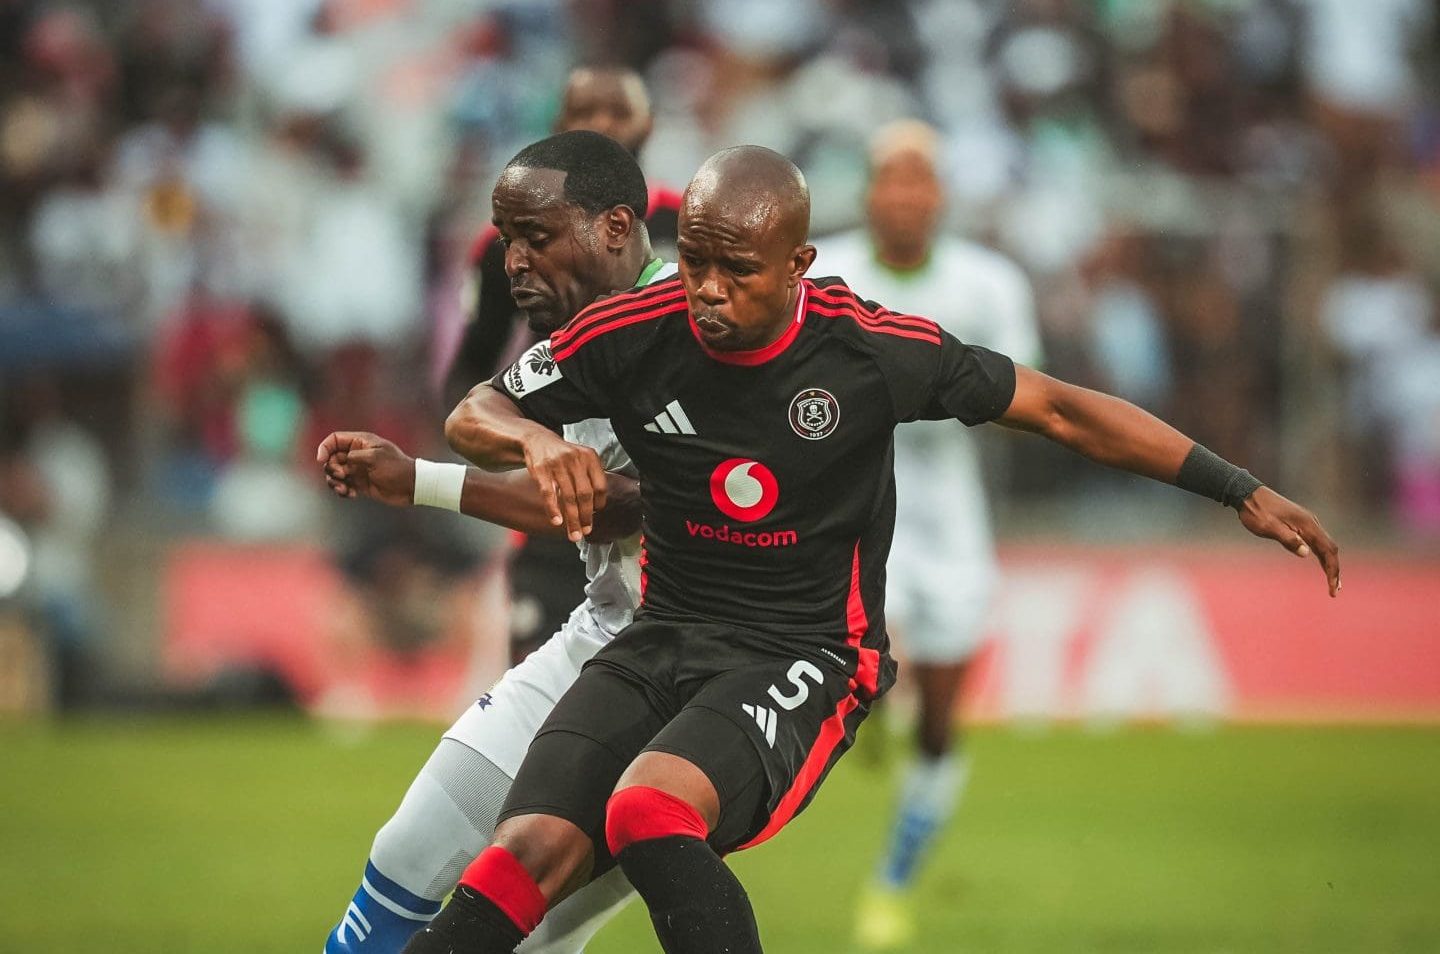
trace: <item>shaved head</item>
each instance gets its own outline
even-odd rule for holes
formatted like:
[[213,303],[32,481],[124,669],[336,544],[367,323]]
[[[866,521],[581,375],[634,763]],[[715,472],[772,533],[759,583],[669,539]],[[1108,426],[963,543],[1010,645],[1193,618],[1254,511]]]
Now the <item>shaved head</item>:
[[807,242],[810,212],[809,191],[801,171],[786,157],[760,146],[739,146],[719,152],[705,161],[686,190],[679,217],[679,267],[697,332],[706,348],[719,352],[741,352],[763,348],[779,338],[790,323],[800,284],[816,253]]
[[728,217],[733,215],[736,224],[749,230],[776,230],[794,244],[803,244],[808,236],[810,217],[810,196],[804,176],[795,164],[779,153],[761,146],[746,145],[729,148],[715,154],[704,162],[686,190],[685,206],[703,204],[714,209],[724,209]]

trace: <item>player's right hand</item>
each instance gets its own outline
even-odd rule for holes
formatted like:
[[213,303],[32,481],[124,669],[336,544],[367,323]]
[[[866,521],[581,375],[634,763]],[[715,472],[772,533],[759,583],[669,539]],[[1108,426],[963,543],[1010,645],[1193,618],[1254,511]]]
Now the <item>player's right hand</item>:
[[350,498],[365,496],[393,506],[409,506],[414,500],[415,462],[392,442],[368,432],[331,432],[317,448],[317,462],[321,464],[328,485],[338,496]]
[[1298,557],[1305,558],[1314,555],[1325,572],[1329,593],[1332,598],[1338,596],[1341,587],[1339,547],[1311,512],[1265,486],[1261,486],[1245,500],[1239,510],[1239,516],[1242,523],[1252,534],[1277,541]]
[[607,476],[598,454],[591,448],[569,443],[547,430],[527,439],[524,446],[526,467],[537,485],[553,525],[564,528],[569,539],[577,543],[592,532],[595,512],[606,507]]

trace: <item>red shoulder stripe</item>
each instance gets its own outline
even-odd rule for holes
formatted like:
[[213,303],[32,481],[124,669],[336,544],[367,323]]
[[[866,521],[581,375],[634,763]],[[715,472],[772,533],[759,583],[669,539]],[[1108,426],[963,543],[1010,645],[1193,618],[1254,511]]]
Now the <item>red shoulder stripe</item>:
[[562,334],[557,333],[551,336],[551,348],[556,351],[568,348],[574,344],[582,337],[589,338],[594,333],[603,333],[612,326],[626,323],[626,319],[636,314],[659,308],[668,311],[686,303],[683,293],[676,295],[666,295],[651,301],[641,302],[633,302],[630,307],[615,310],[580,327],[567,326]]
[[864,301],[852,292],[845,294],[826,288],[815,289],[827,303],[855,308],[864,317],[874,319],[889,320],[915,327],[938,330],[936,323],[924,317],[893,312],[886,309],[872,309],[865,307]]
[[819,315],[832,318],[851,318],[865,331],[924,341],[937,345],[942,344],[939,332],[927,329],[889,323],[874,319],[866,319],[854,309],[848,307],[833,309],[813,304],[809,310]]
[[552,337],[553,357],[557,362],[571,356],[583,345],[593,339],[623,327],[645,321],[654,320],[668,315],[686,311],[688,307],[682,298],[679,302],[671,302],[650,310],[624,316],[602,326],[589,328],[572,338],[568,337],[559,347],[554,347],[554,341]]
[[[837,308],[829,308],[821,312],[832,318],[846,316],[854,318],[855,322],[865,329],[880,329],[880,327],[893,327],[893,329],[905,329],[936,337],[940,337],[940,329],[934,324],[930,324],[923,320],[917,321],[909,321],[899,320],[905,316],[891,316],[891,314],[869,314],[849,306],[842,306]],[[815,306],[821,308],[826,306]]]
[[[583,309],[568,323],[552,335],[552,345],[562,344],[570,337],[587,328],[611,318],[632,307],[643,307],[663,301],[671,301],[684,296],[683,287],[677,279],[672,279],[604,299]],[[648,296],[653,296],[651,301],[643,300]]]

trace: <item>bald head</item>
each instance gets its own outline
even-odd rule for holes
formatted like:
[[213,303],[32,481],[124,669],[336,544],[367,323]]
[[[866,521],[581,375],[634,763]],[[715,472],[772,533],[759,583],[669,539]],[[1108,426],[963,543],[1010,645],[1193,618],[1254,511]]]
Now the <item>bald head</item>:
[[680,271],[695,324],[703,344],[715,352],[738,352],[762,348],[779,338],[792,323],[798,288],[816,253],[806,242],[811,204],[804,177],[793,163],[774,151],[753,145],[723,150],[705,161],[687,188],[679,216]]
[[729,148],[715,154],[704,162],[686,190],[683,209],[704,206],[723,212],[738,226],[754,232],[773,232],[793,245],[804,244],[808,235],[810,216],[810,198],[807,184],[799,168],[786,157],[765,147],[748,145]]

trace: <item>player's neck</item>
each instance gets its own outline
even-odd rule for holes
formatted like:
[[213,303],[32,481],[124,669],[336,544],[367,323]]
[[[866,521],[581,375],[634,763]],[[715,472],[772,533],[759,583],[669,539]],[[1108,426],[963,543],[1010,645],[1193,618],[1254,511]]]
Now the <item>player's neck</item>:
[[657,260],[648,242],[642,242],[626,248],[615,268],[612,280],[615,290],[623,290],[635,287],[645,280],[652,271],[651,266]]
[[884,246],[875,241],[872,245],[875,261],[885,269],[898,275],[904,275],[921,271],[929,265],[931,257],[931,248],[929,243],[906,246]]

